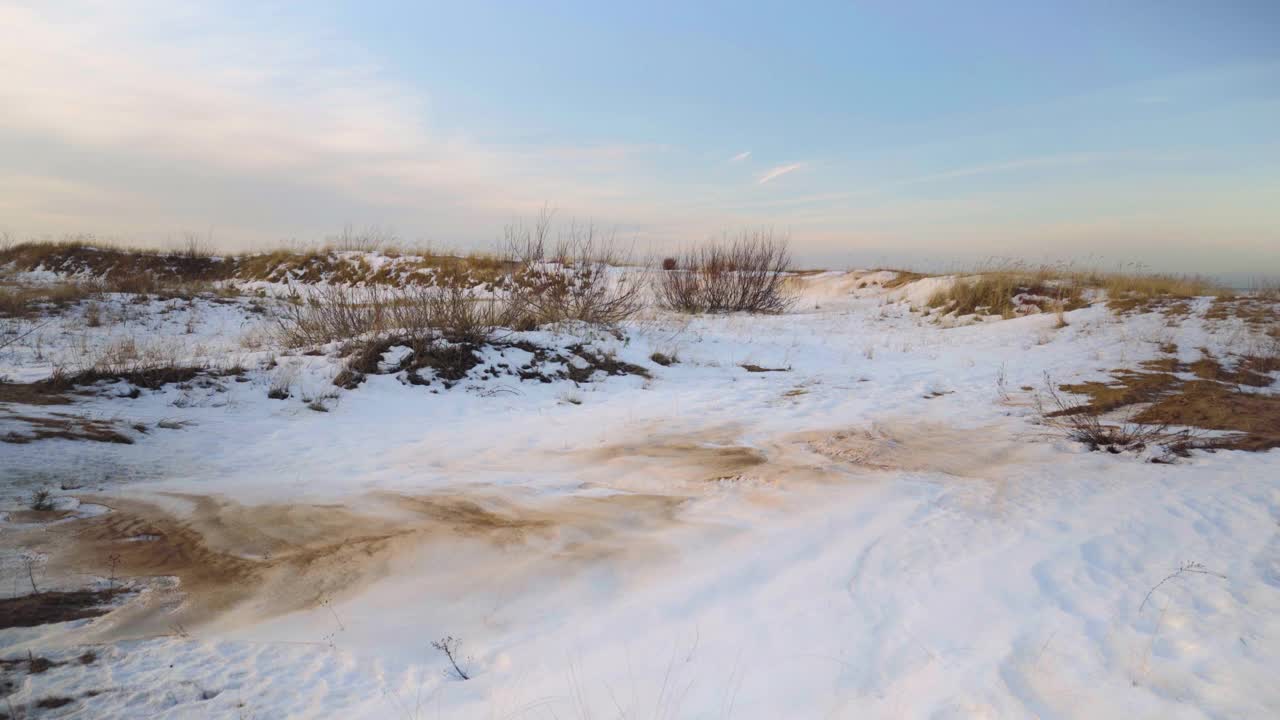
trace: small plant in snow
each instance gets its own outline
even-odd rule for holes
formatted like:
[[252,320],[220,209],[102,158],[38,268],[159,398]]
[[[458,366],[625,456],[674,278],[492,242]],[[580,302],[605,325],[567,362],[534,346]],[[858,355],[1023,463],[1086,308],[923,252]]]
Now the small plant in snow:
[[30,504],[31,509],[37,511],[50,511],[54,509],[53,498],[52,493],[47,489],[40,489],[33,492]]
[[1002,402],[1008,402],[1010,398],[1007,385],[1007,364],[1002,362],[998,370],[996,377],[996,381],[997,395]]
[[267,394],[268,398],[283,400],[291,397],[291,388],[296,377],[298,369],[291,367],[282,368],[274,374]]
[[447,636],[431,643],[433,648],[445,654],[452,667],[452,672],[446,670],[446,674],[451,674],[462,680],[466,680],[471,679],[469,675],[460,665],[458,660],[461,641],[451,636]]
[[38,587],[35,577],[36,572],[44,563],[45,558],[37,553],[31,552],[23,552],[20,557],[25,569],[33,593],[38,595],[41,592]]
[[122,559],[120,555],[114,553],[108,556],[107,561],[109,569],[108,588],[108,594],[114,594],[116,590],[116,573],[119,565]]
[[1196,574],[1212,576],[1223,580],[1228,579],[1226,575],[1213,571],[1207,569],[1203,564],[1196,561],[1186,561],[1179,565],[1178,569],[1168,575],[1149,590],[1139,608],[1140,613],[1155,592],[1165,583],[1187,574]]
[[674,354],[670,355],[658,352],[654,352],[650,357],[650,360],[655,363],[662,366],[669,366],[678,362],[677,358]]

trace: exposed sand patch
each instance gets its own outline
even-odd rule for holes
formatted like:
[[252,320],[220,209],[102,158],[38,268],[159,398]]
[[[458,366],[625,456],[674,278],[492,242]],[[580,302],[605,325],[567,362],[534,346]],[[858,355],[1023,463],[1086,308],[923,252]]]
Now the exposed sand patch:
[[550,558],[560,565],[604,556],[621,546],[608,540],[621,530],[671,523],[680,499],[638,495],[560,498],[545,507],[532,507],[497,498],[383,493],[356,499],[361,509],[332,505],[275,503],[249,506],[219,497],[168,494],[163,499],[188,505],[186,512],[132,499],[95,498],[114,510],[106,515],[19,530],[3,538],[3,547],[32,550],[49,555],[48,574],[52,577],[107,576],[111,567],[119,578],[179,578],[176,586],[157,583],[136,602],[114,611],[99,629],[100,640],[161,634],[209,623],[253,621],[311,607],[357,592],[390,573],[397,558],[437,542],[475,541],[496,549],[527,543],[530,553],[521,552],[520,563]]
[[910,423],[902,421],[888,421],[868,427],[832,432],[805,433],[796,437],[812,452],[838,462],[876,470],[894,470],[914,472],[933,472],[961,477],[994,479],[1002,467],[1026,459],[1030,449],[1026,444],[993,428],[964,429],[933,423]]
[[899,470],[937,473],[961,477],[999,479],[1001,467],[1030,459],[1034,446],[997,427],[959,428],[937,423],[923,423],[902,419],[893,419],[858,428],[808,431],[782,437],[756,446],[744,444],[733,427],[686,435],[661,435],[639,443],[622,443],[589,452],[605,484],[628,487],[643,478],[651,482],[686,488],[695,495],[700,484],[712,481],[747,479],[782,485],[847,479],[850,470]]
[[693,483],[736,478],[762,469],[770,460],[761,449],[739,444],[732,428],[695,433],[654,435],[642,441],[615,444],[586,452],[593,466],[605,472],[605,484],[617,487],[629,485],[631,478],[664,484]]

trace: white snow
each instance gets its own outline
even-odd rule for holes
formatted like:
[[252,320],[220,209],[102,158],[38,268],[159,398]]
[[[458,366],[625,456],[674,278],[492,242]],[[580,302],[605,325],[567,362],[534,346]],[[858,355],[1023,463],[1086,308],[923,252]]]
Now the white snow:
[[[306,409],[308,400],[329,392],[341,362],[331,356],[281,355],[266,317],[247,310],[247,301],[132,305],[122,297],[103,310],[126,319],[90,329],[74,311],[0,357],[0,375],[30,381],[127,338],[159,345],[187,360],[248,367],[245,379],[143,392],[139,398],[83,398],[74,411],[151,428],[128,445],[50,440],[0,447],[4,507],[16,508],[30,491],[70,478],[87,489],[55,493],[144,499],[186,512],[167,492],[217,496],[245,504],[333,504],[398,519],[380,493],[444,494],[556,521],[501,543],[481,533],[428,533],[389,556],[386,573],[308,609],[263,618],[249,607],[169,637],[127,637],[112,615],[55,627],[0,630],[0,657],[75,658],[91,642],[99,659],[20,677],[15,706],[62,694],[77,700],[57,711],[71,717],[613,718],[1048,717],[1272,718],[1280,713],[1280,453],[1217,452],[1163,466],[1141,456],[1092,453],[1038,426],[1028,387],[1095,378],[1157,356],[1166,342],[1191,361],[1202,348],[1224,355],[1251,337],[1246,325],[1205,320],[1206,299],[1172,326],[1159,314],[1118,317],[1100,305],[1067,313],[1068,328],[1046,314],[947,329],[911,311],[951,279],[930,277],[886,292],[882,273],[825,273],[802,279],[807,292],[786,315],[686,317],[653,312],[626,327],[625,339],[570,329],[521,336],[557,347],[581,340],[649,369],[654,377],[599,377],[584,385],[475,379],[438,393],[382,374],[336,396],[325,413]],[[457,680],[431,641],[458,637],[472,680]],[[267,400],[267,389],[286,376],[295,391],[288,400]],[[510,347],[485,359],[524,363],[529,353]],[[1210,572],[1184,572],[1151,590],[1191,560]],[[17,566],[4,563],[0,589],[8,590]],[[667,368],[648,360],[657,351],[679,359]],[[748,373],[747,363],[786,371]],[[34,415],[67,407],[23,408]]]

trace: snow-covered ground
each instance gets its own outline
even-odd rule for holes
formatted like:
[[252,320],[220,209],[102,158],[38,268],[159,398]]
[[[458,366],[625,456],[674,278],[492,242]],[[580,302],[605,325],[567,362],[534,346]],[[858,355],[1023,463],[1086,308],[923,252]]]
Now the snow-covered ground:
[[[73,310],[0,355],[0,375],[27,382],[123,343],[247,372],[124,398],[84,397],[70,406],[22,407],[25,416],[71,411],[120,426],[133,445],[52,439],[0,446],[3,506],[15,510],[36,487],[54,487],[65,505],[176,517],[169,540],[192,535],[234,588],[232,604],[200,612],[160,580],[110,615],[58,625],[0,630],[0,658],[74,659],[92,646],[97,660],[21,675],[10,701],[32,717],[655,718],[1102,717],[1271,718],[1280,708],[1280,453],[1217,452],[1157,465],[1146,455],[1093,453],[1039,425],[1030,387],[1090,379],[1160,356],[1172,343],[1184,360],[1240,348],[1252,335],[1242,321],[1204,319],[1210,300],[1195,300],[1188,316],[1115,315],[1101,304],[1068,313],[1064,329],[1052,314],[943,327],[910,308],[936,290],[937,278],[884,291],[887,274],[824,273],[805,278],[802,299],[786,315],[691,317],[649,312],[618,337],[588,332],[591,346],[648,369],[652,376],[599,377],[582,385],[474,377],[449,390],[404,384],[394,375],[373,375],[353,391],[332,387],[341,361],[327,355],[283,355],[271,333],[270,300],[107,302],[97,327]],[[0,589],[19,588],[26,576],[14,548],[5,543]],[[84,585],[73,563],[50,562],[47,587]],[[522,336],[553,347],[585,339],[572,328]],[[432,642],[457,637],[464,682]],[[0,536],[33,532],[15,513]],[[39,529],[54,537],[79,521],[73,516]],[[33,707],[50,695],[75,698],[58,709]],[[490,362],[521,363],[520,349],[508,348]],[[268,389],[284,384],[292,397],[268,400]],[[655,352],[677,359],[667,367],[650,360]],[[22,429],[10,416],[0,434]]]

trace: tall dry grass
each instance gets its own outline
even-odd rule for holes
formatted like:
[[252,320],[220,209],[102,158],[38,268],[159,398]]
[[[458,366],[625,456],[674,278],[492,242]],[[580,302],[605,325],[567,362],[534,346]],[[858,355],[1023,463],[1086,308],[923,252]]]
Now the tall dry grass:
[[1037,310],[1063,312],[1089,304],[1089,292],[1103,293],[1113,306],[1125,308],[1145,305],[1154,300],[1181,299],[1203,296],[1220,296],[1228,292],[1203,276],[1083,269],[1065,265],[1030,265],[1019,263],[1000,263],[958,274],[956,282],[934,294],[926,304],[955,315],[984,314],[1011,317],[1022,312]]

